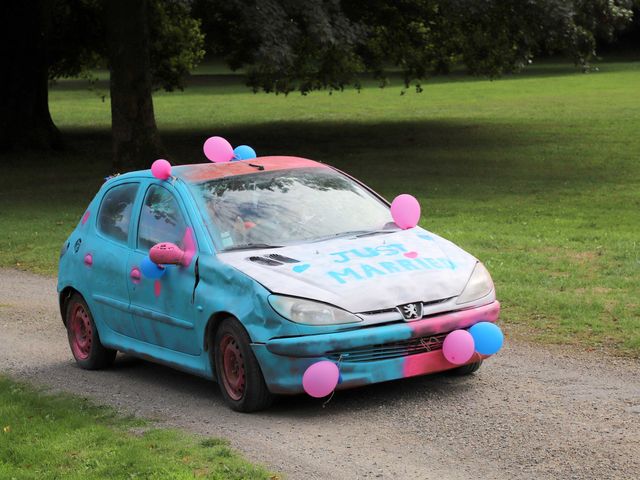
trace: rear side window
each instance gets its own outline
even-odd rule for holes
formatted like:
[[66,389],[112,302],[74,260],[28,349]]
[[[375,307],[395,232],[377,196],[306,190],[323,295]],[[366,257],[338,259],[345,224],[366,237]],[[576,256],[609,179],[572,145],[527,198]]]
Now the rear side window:
[[163,242],[171,242],[184,249],[183,240],[187,225],[177,202],[174,196],[169,190],[157,185],[152,185],[148,190],[143,204],[139,222],[138,235],[138,248],[144,250],[148,250],[155,244]]
[[98,228],[101,233],[110,238],[121,243],[127,243],[132,209],[138,188],[138,183],[127,183],[111,188],[104,196],[101,204],[98,219]]

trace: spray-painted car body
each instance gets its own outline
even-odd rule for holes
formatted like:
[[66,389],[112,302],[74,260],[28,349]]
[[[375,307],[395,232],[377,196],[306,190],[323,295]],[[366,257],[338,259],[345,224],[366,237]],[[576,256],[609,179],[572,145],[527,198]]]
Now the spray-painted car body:
[[[496,322],[500,308],[493,289],[483,297],[461,305],[456,302],[479,261],[448,241],[419,227],[374,236],[333,238],[274,249],[224,252],[217,245],[201,205],[193,193],[193,187],[206,180],[254,174],[258,171],[271,172],[292,169],[331,169],[327,165],[293,157],[264,157],[248,161],[173,167],[173,177],[166,181],[154,178],[149,171],[134,172],[111,178],[102,186],[64,246],[60,260],[58,284],[61,306],[73,291],[81,293],[91,310],[103,345],[212,379],[216,377],[212,367],[210,337],[219,320],[231,316],[239,320],[246,330],[269,390],[273,393],[302,393],[302,375],[311,364],[326,359],[339,363],[341,375],[339,389],[458,368],[446,360],[440,349],[446,333],[483,321]],[[176,226],[158,213],[145,211],[148,198],[153,195],[170,195],[181,214],[182,241],[190,245],[191,255],[187,265],[168,267],[165,276],[155,281],[140,274],[140,265],[153,242],[174,241],[155,231],[156,238],[145,238],[140,226],[149,218]],[[332,305],[356,315],[361,322],[338,325],[305,325],[287,320],[274,310],[268,298],[275,294],[306,298]],[[101,209],[114,208],[112,225],[102,225]],[[477,362],[483,358],[476,353],[467,363]],[[117,193],[129,203],[118,202]]]

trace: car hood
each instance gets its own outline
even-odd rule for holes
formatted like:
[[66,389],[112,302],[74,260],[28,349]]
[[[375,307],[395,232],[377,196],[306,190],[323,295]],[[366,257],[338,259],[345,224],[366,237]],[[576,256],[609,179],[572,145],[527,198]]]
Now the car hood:
[[231,252],[220,252],[219,259],[248,275],[274,293],[312,299],[328,303],[355,313],[376,311],[414,302],[429,302],[457,296],[461,293],[469,278],[477,261],[474,257],[452,243],[419,227],[363,237],[345,237],[278,248]]

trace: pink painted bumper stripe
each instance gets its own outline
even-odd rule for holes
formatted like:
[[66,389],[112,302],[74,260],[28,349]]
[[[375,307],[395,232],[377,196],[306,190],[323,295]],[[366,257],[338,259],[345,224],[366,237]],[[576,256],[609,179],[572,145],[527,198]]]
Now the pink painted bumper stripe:
[[[403,371],[403,377],[409,377],[440,372],[456,368],[462,366],[453,364],[447,361],[441,350],[407,356],[404,360]],[[471,358],[466,364],[474,363],[489,357],[475,352]]]
[[453,330],[467,328],[481,321],[496,322],[500,312],[500,304],[497,300],[487,305],[475,308],[448,313],[409,323],[413,333],[412,337],[419,337],[431,335],[439,333],[449,332]]

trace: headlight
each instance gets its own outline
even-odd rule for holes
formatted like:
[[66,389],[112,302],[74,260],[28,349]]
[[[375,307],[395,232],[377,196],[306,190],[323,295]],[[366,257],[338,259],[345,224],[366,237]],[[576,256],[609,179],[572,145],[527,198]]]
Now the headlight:
[[298,298],[275,295],[268,296],[269,304],[274,308],[274,310],[285,318],[296,323],[319,326],[362,322],[360,318],[344,310],[322,303]]
[[477,300],[490,294],[494,287],[492,279],[489,273],[482,263],[478,262],[475,267],[466,285],[456,302],[458,304],[466,303]]

